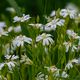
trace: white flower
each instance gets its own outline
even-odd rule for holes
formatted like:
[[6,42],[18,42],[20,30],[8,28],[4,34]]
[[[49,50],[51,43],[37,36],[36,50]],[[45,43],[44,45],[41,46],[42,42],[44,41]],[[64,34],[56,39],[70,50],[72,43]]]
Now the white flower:
[[71,42],[64,42],[63,45],[65,45],[66,49],[66,52],[68,52],[68,51],[71,46]]
[[4,22],[0,22],[0,28],[2,28],[6,27],[6,23]]
[[11,55],[5,55],[6,60],[7,59],[10,59],[11,57]]
[[58,26],[63,26],[65,21],[66,20],[60,19],[57,23]]
[[15,60],[19,58],[18,56],[12,55],[5,55],[5,57],[6,59]]
[[14,31],[15,33],[20,32],[21,32],[21,26],[16,26],[15,28],[14,26]]
[[10,32],[14,29],[13,28],[11,25],[8,29],[8,32]]
[[13,70],[11,69],[15,67],[15,62],[11,61],[9,62],[4,63],[8,66],[9,70]]
[[55,30],[57,26],[56,21],[54,24],[54,21],[50,21],[52,22],[47,23],[44,28],[45,28],[45,31],[51,30]]
[[3,30],[4,29],[0,28],[0,38],[2,35],[7,36],[8,36],[8,32]]
[[19,58],[18,56],[12,55],[11,60],[15,60]]
[[65,65],[65,69],[69,69],[73,68],[72,62],[68,62],[66,66]]
[[21,18],[17,16],[16,15],[13,19],[14,21],[12,22],[20,22]]
[[5,63],[0,63],[0,70],[4,67]]
[[21,55],[21,59],[20,62],[25,64],[29,64],[30,65],[34,63],[29,59],[30,58],[26,56],[28,55]]
[[[56,29],[55,25],[54,28],[46,26],[45,27],[45,31],[49,31],[54,30]],[[43,28],[40,29],[43,30]]]
[[7,6],[6,11],[12,12],[10,13],[15,13],[16,12],[14,8],[10,7],[8,7]]
[[70,51],[69,50],[70,47],[72,52],[73,52],[78,49],[78,48],[69,41],[68,42],[64,42],[63,44],[66,48],[66,52]]
[[74,59],[70,61],[73,63],[77,63],[76,64],[78,63],[78,59]]
[[62,9],[60,12],[60,15],[64,17],[68,16],[68,11],[66,9]]
[[47,68],[48,71],[53,73],[54,72],[58,70],[56,66],[52,66],[48,67],[45,66],[44,68]]
[[62,78],[67,78],[69,76],[64,70],[61,75]]
[[70,60],[65,67],[65,69],[69,69],[73,68],[73,64],[72,63],[78,64],[76,63],[78,63],[78,59],[72,59],[74,60]]
[[29,20],[31,18],[30,15],[26,15],[24,13],[22,18],[21,16],[21,22],[23,22]]
[[45,25],[45,30],[49,30],[47,29],[51,30],[55,30],[57,26],[63,26],[65,21],[65,20],[57,18],[57,20],[55,17],[55,19]]
[[80,36],[79,36],[72,30],[67,30],[67,32],[68,36],[73,38],[74,39],[79,39],[80,37]]
[[5,62],[1,63],[0,64],[0,71],[6,64],[8,66],[9,70],[12,70],[13,67],[15,67],[16,62],[12,60],[15,60],[19,58],[18,56],[12,55],[5,55],[5,60],[6,58]]
[[43,46],[47,45],[52,44],[54,43],[53,39],[50,37],[53,35],[44,33],[43,34],[38,36],[37,38],[36,36],[36,42],[43,41]]
[[77,50],[79,49],[74,45],[73,45],[71,50],[73,53],[76,49]]
[[53,77],[60,77],[60,69],[58,69],[53,73]]
[[72,19],[76,18],[78,10],[79,9],[75,8],[75,6],[71,4],[68,4],[66,8],[67,9],[63,9],[60,11],[60,15],[64,17],[64,18],[68,16],[70,16],[71,20]]
[[32,39],[25,36],[19,35],[21,36],[17,36],[12,42],[13,42],[13,46],[19,46],[17,47],[22,46],[23,46],[25,41],[26,43],[31,44],[32,40]]
[[41,72],[40,71],[37,75],[36,80],[48,80],[48,75],[46,75]]
[[52,11],[50,15],[52,17],[54,17],[56,15],[56,11]]
[[32,23],[28,25],[38,28],[41,28],[42,26],[42,24],[38,23],[34,24]]
[[23,22],[29,20],[31,17],[28,15],[23,14],[23,16],[21,17],[16,16],[12,19],[15,21],[12,22]]

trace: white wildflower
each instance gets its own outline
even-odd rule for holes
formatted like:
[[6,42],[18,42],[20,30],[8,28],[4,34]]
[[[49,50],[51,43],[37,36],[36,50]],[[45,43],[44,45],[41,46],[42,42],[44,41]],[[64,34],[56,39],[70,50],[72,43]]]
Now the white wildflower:
[[74,11],[78,12],[78,7],[72,3],[69,3],[66,5],[66,9],[72,10],[76,10]]
[[21,32],[21,26],[16,26],[15,28],[14,26],[14,31],[15,33],[20,32]]
[[36,42],[43,41],[43,46],[47,45],[55,43],[54,42],[52,38],[51,39],[52,35],[50,34],[48,34],[44,33],[36,37]]
[[57,26],[63,26],[65,21],[66,20],[62,19],[57,18],[57,20],[55,17],[55,19],[45,25],[45,31],[46,29],[49,30],[47,29],[54,30],[55,30]]
[[28,55],[21,55],[21,59],[20,62],[25,64],[29,64],[30,65],[34,63],[29,59],[30,58],[26,56]]
[[67,32],[68,36],[73,38],[74,39],[79,39],[80,37],[80,36],[76,35],[78,34],[76,33],[72,30],[67,30]]
[[58,69],[53,73],[53,77],[60,77],[60,69]]
[[65,45],[66,49],[66,52],[68,52],[70,47],[71,47],[71,42],[64,42],[63,45]]
[[12,67],[15,67],[15,63],[17,62],[11,61],[8,62],[0,63],[0,71],[6,64],[8,66],[9,70],[12,70]]
[[68,16],[68,11],[66,9],[62,9],[60,12],[60,15],[64,17]]
[[63,9],[60,11],[60,15],[64,17],[64,18],[68,16],[69,15],[71,19],[74,19],[76,15],[76,14],[75,10],[71,10],[73,11],[67,9]]
[[45,67],[48,71],[53,73],[54,72],[58,70],[56,66],[54,66],[46,67],[45,65],[44,69]]
[[16,16],[12,19],[15,21],[12,22],[23,22],[29,20],[31,17],[28,15],[23,14],[23,16],[21,17]]
[[71,50],[73,53],[76,49],[77,50],[79,49],[74,45],[73,45]]
[[63,26],[65,21],[64,19],[60,19],[57,23],[58,26]]
[[15,60],[19,58],[18,56],[12,55],[5,55],[5,57],[6,59]]
[[41,72],[40,71],[37,75],[36,80],[48,80],[48,75],[46,75]]
[[12,61],[4,63],[8,66],[9,70],[12,70],[13,67],[14,69],[15,65],[16,62]]
[[4,22],[0,22],[0,28],[2,28],[6,27],[6,23]]
[[76,8],[75,9],[73,5],[69,5],[65,8],[67,9],[63,9],[60,11],[60,15],[64,17],[64,18],[68,16],[70,16],[71,19],[77,18],[76,17],[78,10]]
[[13,28],[11,25],[8,29],[8,32],[10,32],[14,29]]
[[74,59],[70,61],[73,63],[77,63],[76,64],[78,63],[78,59]]
[[11,60],[15,60],[19,58],[18,56],[12,55]]
[[65,69],[69,69],[73,68],[73,63],[77,64],[78,63],[78,59],[75,59],[71,60],[66,64]]
[[12,22],[20,22],[21,18],[17,16],[16,15],[13,19],[14,21]]
[[72,62],[68,62],[66,66],[65,65],[65,69],[69,69],[73,68]]
[[0,63],[0,70],[4,67],[5,63]]
[[52,17],[54,17],[56,15],[56,11],[52,11],[50,15]]
[[42,26],[42,24],[38,23],[34,24],[32,23],[28,25],[38,28],[41,28]]
[[18,56],[12,55],[5,55],[5,60],[6,58],[5,62],[1,63],[0,64],[0,71],[6,64],[8,66],[9,70],[13,70],[11,69],[14,68],[16,64],[16,62],[12,60],[15,60],[19,58]]
[[7,59],[10,59],[11,57],[11,55],[5,55],[6,60]]
[[[55,25],[54,28],[52,27],[45,26],[44,30],[45,28],[45,31],[49,31],[54,30],[56,29]],[[43,28],[40,29],[43,30]]]
[[24,13],[22,18],[21,16],[21,22],[23,22],[29,20],[31,18],[30,15],[26,15]]
[[62,78],[68,78],[69,76],[64,70],[61,75]]
[[7,36],[8,36],[8,32],[3,30],[4,29],[0,28],[0,38],[2,35]]
[[19,46],[17,47],[22,46],[23,46],[25,41],[26,43],[31,44],[32,40],[32,39],[25,36],[19,35],[21,36],[17,36],[12,42],[13,42],[13,46]]

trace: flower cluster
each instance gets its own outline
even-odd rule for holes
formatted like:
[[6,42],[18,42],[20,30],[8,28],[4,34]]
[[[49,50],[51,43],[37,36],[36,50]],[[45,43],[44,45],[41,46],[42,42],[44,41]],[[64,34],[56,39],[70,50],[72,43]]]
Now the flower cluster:
[[[72,5],[68,5],[65,9],[60,9],[56,11],[54,9],[49,16],[45,15],[44,16],[45,20],[45,24],[44,21],[40,21],[41,17],[38,16],[36,20],[36,18],[31,18],[30,15],[28,15],[22,14],[22,16],[18,16],[15,14],[13,14],[17,12],[12,8],[8,8],[5,10],[11,12],[14,17],[13,16],[13,20],[10,25],[9,23],[7,26],[7,22],[1,21],[0,22],[0,63],[0,80],[11,80],[19,78],[18,80],[28,80],[26,79],[33,80],[72,80],[74,79],[72,78],[77,76],[76,74],[80,73],[80,69],[79,71],[78,68],[80,65],[80,30],[79,25],[80,21],[80,14],[75,6],[71,4]],[[78,74],[79,80],[80,78]],[[17,75],[17,76],[14,75],[18,74]],[[75,80],[77,80],[76,77]],[[71,71],[74,71],[74,73],[73,72]],[[74,74],[74,76],[72,75]]]

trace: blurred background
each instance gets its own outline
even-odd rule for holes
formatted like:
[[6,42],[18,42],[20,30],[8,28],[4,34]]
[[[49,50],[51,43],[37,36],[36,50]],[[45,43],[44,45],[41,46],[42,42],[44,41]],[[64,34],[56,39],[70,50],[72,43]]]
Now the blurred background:
[[[80,7],[80,0],[15,0],[18,5],[22,8],[25,8],[26,12],[27,13],[28,13],[34,16],[38,14],[41,15],[47,13],[45,14],[50,14],[51,11],[55,9],[61,8],[65,8],[64,7],[67,3],[71,2],[75,4],[79,7]],[[6,7],[8,7],[12,5],[8,3],[10,2],[7,2],[11,0],[1,0],[0,5],[0,13],[5,13],[6,15],[5,11]]]
[[[25,9],[25,12],[33,16],[47,14],[47,15],[51,13],[52,10],[55,10],[59,8],[64,8],[67,3],[73,3],[77,5],[79,8],[80,6],[80,0],[15,0],[19,7],[20,6],[24,11]],[[0,14],[4,14],[2,13],[7,14],[5,10],[6,8],[12,6],[14,0],[1,0],[0,5]],[[12,5],[11,3],[12,1]],[[10,3],[10,1],[11,1],[11,2]]]

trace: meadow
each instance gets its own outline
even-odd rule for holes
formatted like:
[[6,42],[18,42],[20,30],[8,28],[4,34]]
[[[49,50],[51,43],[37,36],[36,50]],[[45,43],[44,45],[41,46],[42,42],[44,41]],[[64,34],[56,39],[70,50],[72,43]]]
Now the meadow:
[[[55,1],[53,1],[55,5],[57,2],[57,5],[55,6],[50,5],[47,0],[38,0],[38,2],[36,2],[37,6],[36,5],[37,8],[32,7],[28,8],[24,8],[27,6],[27,5],[22,4],[25,6],[25,7],[21,7],[18,4],[16,0],[6,0],[9,4],[10,6],[5,5],[5,12],[4,10],[0,11],[1,15],[0,13],[0,80],[80,80],[80,13],[79,6],[76,5],[72,3],[67,3],[65,6],[65,4],[60,7],[58,6],[59,2]],[[46,4],[41,6],[42,5],[38,3]],[[76,1],[79,2],[79,1],[80,0]],[[29,5],[27,2],[28,5],[29,7]]]

